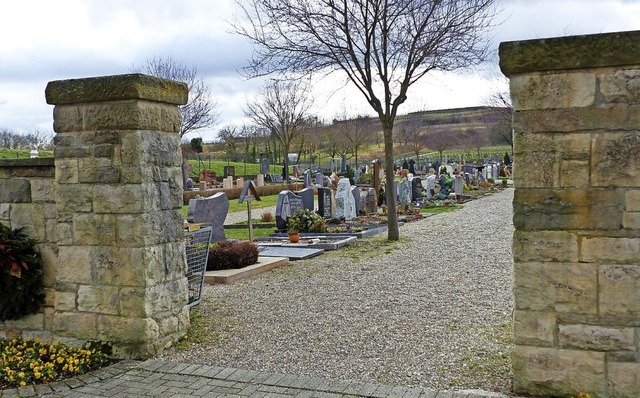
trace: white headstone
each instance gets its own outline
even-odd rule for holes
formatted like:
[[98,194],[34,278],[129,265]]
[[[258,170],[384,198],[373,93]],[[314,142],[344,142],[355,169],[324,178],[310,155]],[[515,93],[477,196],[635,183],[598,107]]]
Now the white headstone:
[[258,174],[256,177],[256,185],[257,187],[261,187],[265,185],[264,180],[264,175],[262,174]]
[[338,181],[338,185],[336,193],[336,217],[343,217],[347,220],[350,220],[356,217],[356,207],[355,200],[351,191],[349,179],[347,178],[342,178]]

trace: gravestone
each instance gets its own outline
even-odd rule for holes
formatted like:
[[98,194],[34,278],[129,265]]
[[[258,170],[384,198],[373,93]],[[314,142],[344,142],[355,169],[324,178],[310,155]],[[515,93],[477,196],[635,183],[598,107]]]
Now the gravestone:
[[411,180],[412,190],[412,201],[416,201],[422,198],[423,187],[420,178],[415,177]]
[[411,203],[411,185],[409,181],[405,178],[403,178],[398,185],[398,201],[400,204],[407,205]]
[[258,174],[256,177],[256,183],[257,187],[261,187],[265,185],[265,179],[263,174]]
[[309,187],[312,186],[311,170],[310,169],[306,169],[304,173],[304,185],[305,187]]
[[470,173],[466,172],[468,173],[464,173],[464,178],[465,182],[469,187],[471,184],[471,182]]
[[293,165],[292,168],[293,177],[298,178],[302,172],[301,169],[302,168],[298,165]]
[[229,202],[228,198],[224,192],[220,192],[206,198],[189,199],[187,218],[188,223],[199,223],[210,224],[212,229],[211,238],[211,242],[215,242],[225,240],[224,229],[224,224],[229,208]]
[[276,183],[281,183],[285,180],[283,180],[283,176],[280,174],[273,174],[272,177],[272,181]]
[[304,209],[313,211],[314,209],[314,190],[311,188],[305,188],[295,193],[302,198],[303,205]]
[[499,168],[497,164],[493,164],[492,171],[492,177],[494,180],[494,181],[498,179],[498,170]]
[[270,174],[270,163],[269,159],[265,159],[262,159],[261,166],[261,174]]
[[356,186],[352,186],[351,188],[351,192],[353,196],[355,204],[355,212],[356,216],[361,214],[361,210],[363,212],[360,192],[360,188]]
[[232,176],[228,176],[223,179],[223,189],[229,189],[233,188],[233,178]]
[[325,188],[319,187],[321,188],[317,188],[318,194],[318,211],[321,216],[326,219],[332,218],[333,210],[331,204],[332,203],[331,196],[331,188]]
[[235,176],[235,166],[223,166],[223,170],[224,176],[225,178],[229,176]]
[[410,173],[415,174],[416,174],[415,167],[415,163],[416,163],[414,159],[410,159],[408,163],[408,168]]
[[374,188],[369,188],[367,191],[364,204],[364,211],[366,215],[372,215],[377,214],[377,196]]
[[280,192],[277,199],[275,214],[276,222],[276,227],[280,230],[286,230],[287,226],[286,225],[288,217],[295,212],[299,210],[303,210],[304,208],[302,197],[288,190]]
[[354,182],[357,184],[359,180],[362,173],[363,172],[359,169],[356,169],[354,173]]
[[189,191],[193,189],[193,179],[189,177],[186,180],[186,184],[185,186],[186,190],[190,190]]
[[238,177],[238,179],[236,181],[236,188],[243,188],[244,186],[244,178],[242,177]]
[[338,185],[335,198],[336,204],[336,217],[340,218],[343,217],[347,220],[351,220],[356,216],[356,212],[355,201],[352,193],[351,192],[349,178],[342,178],[338,180]]
[[456,200],[460,201],[463,194],[464,178],[460,175],[458,174],[454,176],[453,188],[456,196]]
[[330,177],[329,176],[325,176],[324,179],[324,186],[327,188],[331,188],[333,185],[333,183]]
[[340,167],[341,173],[345,173],[346,171],[346,154],[342,154],[341,157],[341,169]]
[[323,187],[324,183],[324,175],[320,172],[316,172],[315,177],[315,182],[316,186],[321,187]]

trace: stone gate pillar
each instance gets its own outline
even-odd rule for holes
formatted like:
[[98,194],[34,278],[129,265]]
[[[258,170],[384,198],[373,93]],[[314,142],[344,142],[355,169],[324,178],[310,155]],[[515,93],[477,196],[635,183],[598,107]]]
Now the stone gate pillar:
[[514,332],[516,348],[513,357],[514,386],[517,393],[550,396],[577,396],[580,391],[595,397],[640,397],[640,31],[501,43],[500,48],[500,67],[510,79],[511,97],[515,111],[514,224]]
[[46,102],[54,105],[55,194],[57,222],[54,228],[57,247],[56,288],[52,329],[54,336],[61,340],[111,342],[116,357],[145,358],[158,352],[185,332],[189,322],[181,209],[182,203],[182,181],[179,136],[181,115],[177,105],[186,104],[188,92],[185,84],[137,74],[49,82],[46,89]]

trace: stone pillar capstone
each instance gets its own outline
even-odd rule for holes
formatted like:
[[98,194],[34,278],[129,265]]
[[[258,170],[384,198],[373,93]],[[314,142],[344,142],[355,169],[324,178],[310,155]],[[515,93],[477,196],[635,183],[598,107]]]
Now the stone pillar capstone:
[[514,232],[513,245],[514,267],[514,331],[515,347],[512,360],[515,393],[542,396],[577,396],[581,392],[594,397],[640,397],[640,31],[501,43],[500,48],[500,67],[509,78],[514,111]]
[[185,251],[181,211],[183,190],[179,136],[181,116],[178,106],[187,102],[188,91],[186,84],[139,74],[131,74],[49,82],[45,91],[47,103],[54,105],[55,198],[57,215],[55,230],[57,246],[56,289],[52,330],[56,339],[73,342],[90,341],[109,342],[113,347],[114,356],[125,358],[146,358],[154,355],[183,335],[189,326]]

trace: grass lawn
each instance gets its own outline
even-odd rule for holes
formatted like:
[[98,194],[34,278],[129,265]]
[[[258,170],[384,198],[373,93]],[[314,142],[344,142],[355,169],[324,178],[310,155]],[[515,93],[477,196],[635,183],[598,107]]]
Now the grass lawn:
[[[269,196],[262,196],[260,201],[254,199],[251,203],[252,210],[255,209],[269,207],[275,207],[277,202],[278,195],[271,195]],[[246,212],[247,210],[247,203],[238,204],[238,201],[234,199],[229,201],[229,208],[228,212],[230,213],[243,211]],[[188,211],[188,205],[182,206],[182,214],[184,219],[188,218],[187,217]],[[275,218],[275,212],[273,215]]]

